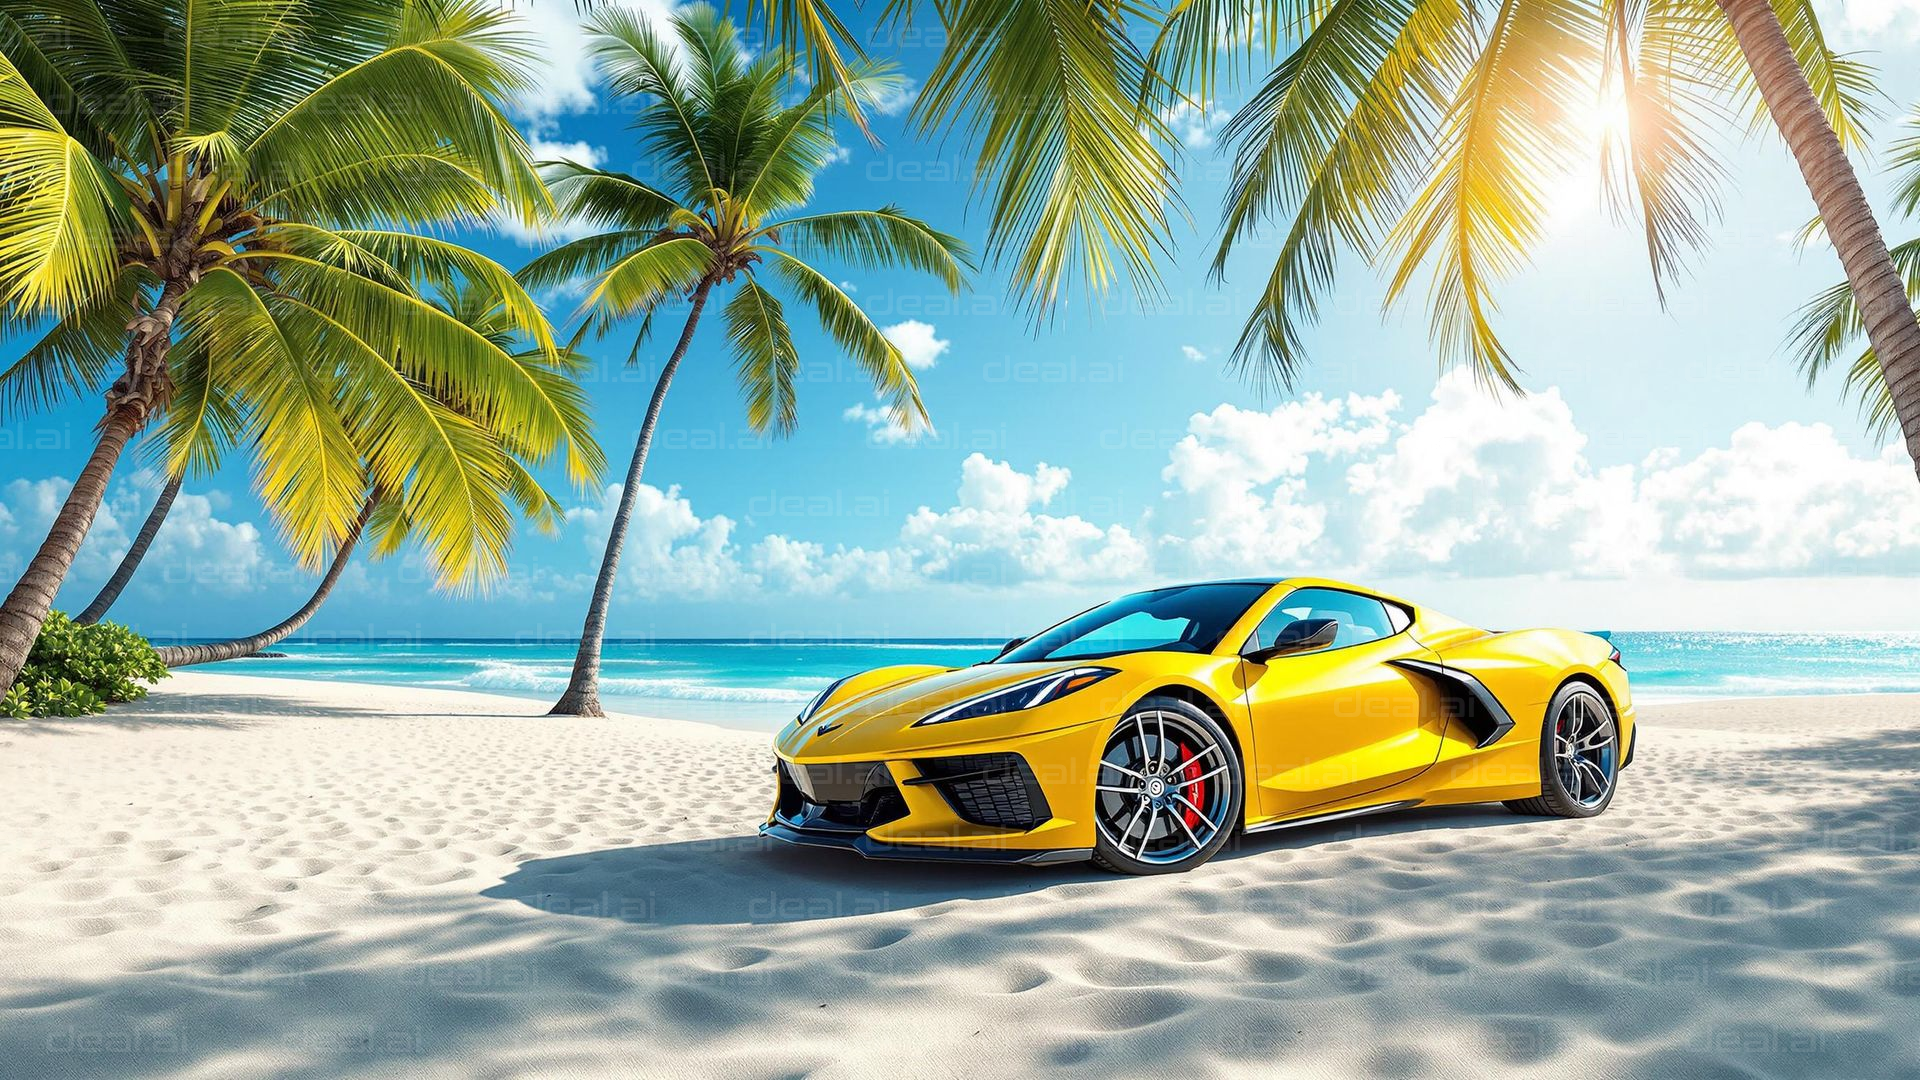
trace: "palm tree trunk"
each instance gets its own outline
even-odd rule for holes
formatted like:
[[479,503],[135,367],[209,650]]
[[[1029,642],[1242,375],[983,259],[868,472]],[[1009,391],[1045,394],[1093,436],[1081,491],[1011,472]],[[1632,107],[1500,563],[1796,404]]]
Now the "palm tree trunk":
[[1717,0],[1729,20],[1776,125],[1794,155],[1821,216],[1829,240],[1840,257],[1885,378],[1910,456],[1920,473],[1920,325],[1855,172],[1793,54],[1769,0]]
[[605,715],[597,696],[603,639],[620,557],[651,440],[671,381],[688,349],[713,282],[703,279],[692,295],[690,312],[676,345],[660,374],[638,436],[583,629],[567,689],[548,714],[553,715],[601,716]]
[[376,498],[370,495],[354,526],[342,541],[331,564],[313,594],[303,606],[285,620],[271,628],[255,635],[209,644],[161,647],[156,650],[161,661],[171,669],[247,656],[267,648],[289,636],[310,620],[323,604],[346,569],[352,552],[375,508]]
[[100,423],[97,444],[58,513],[47,536],[0,608],[0,693],[11,687],[25,664],[29,652],[99,508],[112,473],[127,444],[166,403],[173,390],[166,364],[171,328],[188,284],[182,279],[169,278],[151,312],[136,315],[130,322],[125,371],[106,393],[107,409]]
[[98,622],[107,612],[130,581],[165,519],[182,485],[183,477],[174,477],[169,479],[158,497],[147,518],[113,575],[93,600],[74,621],[82,626]]

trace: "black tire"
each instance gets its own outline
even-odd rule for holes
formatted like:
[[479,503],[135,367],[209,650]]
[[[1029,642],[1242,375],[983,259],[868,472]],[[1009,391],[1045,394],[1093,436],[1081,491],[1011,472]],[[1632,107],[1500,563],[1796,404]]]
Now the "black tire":
[[[1172,756],[1164,747],[1170,744],[1186,763],[1176,784],[1165,786],[1170,791],[1200,790],[1199,805],[1173,803],[1174,795],[1163,796],[1164,804],[1178,810],[1167,812],[1167,832],[1158,832],[1161,807],[1142,796],[1096,791],[1094,813],[1097,841],[1091,861],[1105,870],[1132,875],[1152,875],[1184,872],[1205,863],[1227,844],[1242,821],[1244,770],[1229,736],[1214,719],[1190,703],[1171,697],[1151,696],[1138,701],[1118,722],[1095,769],[1095,784],[1123,781],[1127,773],[1108,770],[1106,762],[1126,755],[1137,740],[1143,759]],[[1109,835],[1122,808],[1134,805],[1136,816],[1144,812],[1149,803],[1153,814],[1140,834],[1142,858]],[[1156,764],[1142,766],[1139,773],[1162,780],[1175,775],[1171,764],[1160,777]],[[1125,826],[1121,838],[1131,837],[1137,818]],[[1208,833],[1195,831],[1203,823],[1213,826]],[[1197,743],[1192,749],[1185,745],[1189,737]],[[1187,778],[1205,768],[1201,778]]]
[[[1605,811],[1617,791],[1621,752],[1618,720],[1606,698],[1585,681],[1570,681],[1562,686],[1548,705],[1543,719],[1540,740],[1540,770],[1542,790],[1540,796],[1505,801],[1503,805],[1516,814],[1570,818],[1591,818]],[[1591,768],[1575,767],[1583,778],[1594,776],[1594,769],[1604,774],[1606,781],[1604,791],[1596,797],[1584,788],[1570,788],[1562,758],[1558,754],[1560,731],[1570,723],[1579,723],[1581,717],[1603,721],[1610,733],[1594,749],[1596,760],[1588,762]]]

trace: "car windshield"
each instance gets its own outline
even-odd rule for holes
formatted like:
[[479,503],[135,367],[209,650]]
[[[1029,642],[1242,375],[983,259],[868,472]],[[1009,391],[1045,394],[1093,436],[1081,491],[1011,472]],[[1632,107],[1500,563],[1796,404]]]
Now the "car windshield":
[[1271,586],[1260,582],[1234,582],[1175,587],[1131,594],[1084,612],[1031,638],[992,661],[1002,663],[1094,658],[1143,651],[1209,652],[1216,647],[1226,632]]

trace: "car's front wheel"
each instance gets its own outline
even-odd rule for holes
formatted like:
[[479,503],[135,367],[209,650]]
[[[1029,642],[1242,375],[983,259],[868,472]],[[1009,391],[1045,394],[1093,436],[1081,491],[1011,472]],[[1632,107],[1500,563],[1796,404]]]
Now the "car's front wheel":
[[1129,874],[1157,874],[1184,871],[1204,863],[1225,845],[1241,815],[1243,802],[1243,771],[1230,739],[1215,720],[1193,705],[1175,698],[1155,696],[1141,700],[1120,719],[1107,741],[1097,766],[1094,815],[1098,834],[1093,861],[1106,869]]
[[1606,700],[1587,683],[1575,681],[1563,685],[1550,702],[1543,723],[1540,751],[1542,790],[1539,797],[1508,801],[1504,804],[1516,813],[1579,818],[1597,816],[1611,803],[1617,782],[1620,759],[1620,734],[1613,712]]

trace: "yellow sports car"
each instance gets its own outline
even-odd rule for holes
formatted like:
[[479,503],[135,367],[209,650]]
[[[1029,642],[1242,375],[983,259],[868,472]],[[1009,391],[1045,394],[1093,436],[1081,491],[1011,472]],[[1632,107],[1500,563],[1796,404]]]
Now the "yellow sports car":
[[1604,637],[1565,630],[1484,631],[1391,596],[1325,579],[1291,578],[1194,584],[1130,594],[1077,615],[971,667],[892,666],[847,677],[822,690],[776,738],[776,799],[762,834],[790,843],[851,849],[869,857],[1027,863],[1090,861],[1119,872],[1149,874],[1188,870],[1217,854],[1236,835],[1410,807],[1500,800],[1518,813],[1590,818],[1606,809],[1634,749],[1634,711],[1620,655]]

